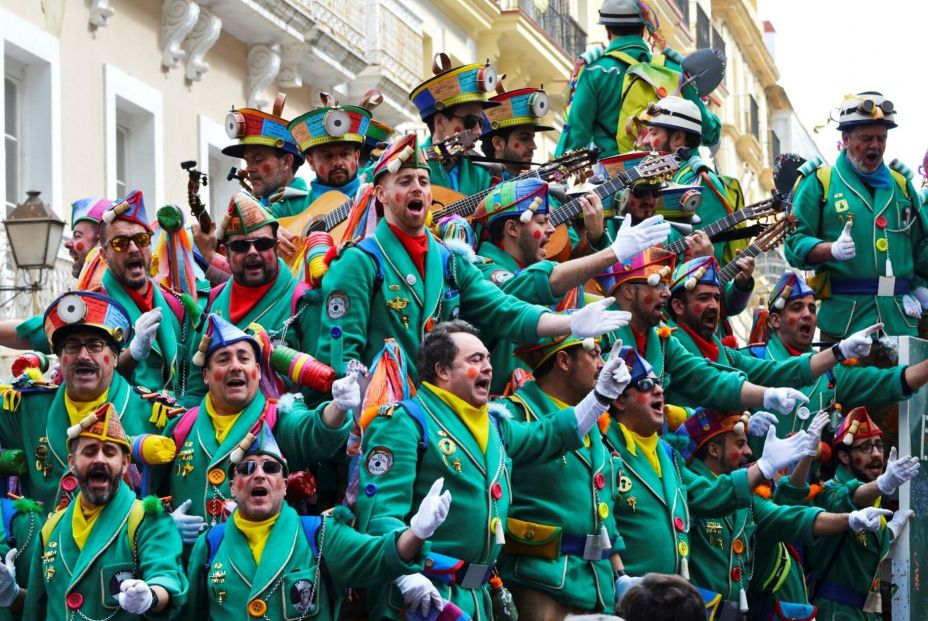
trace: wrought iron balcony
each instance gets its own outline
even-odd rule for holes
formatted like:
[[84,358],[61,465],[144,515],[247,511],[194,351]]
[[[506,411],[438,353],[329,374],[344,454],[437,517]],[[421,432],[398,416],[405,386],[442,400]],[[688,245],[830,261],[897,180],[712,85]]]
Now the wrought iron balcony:
[[[525,16],[547,34],[558,47],[570,58],[575,58],[585,51],[587,35],[577,22],[569,13],[569,2],[565,0],[518,0],[518,8]],[[505,9],[514,4],[511,0],[500,0],[501,8]]]

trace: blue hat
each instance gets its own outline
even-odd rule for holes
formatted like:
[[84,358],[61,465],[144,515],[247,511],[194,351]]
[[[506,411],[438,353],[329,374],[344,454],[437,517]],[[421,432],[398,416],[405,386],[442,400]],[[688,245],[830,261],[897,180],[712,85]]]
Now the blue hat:
[[86,327],[98,329],[106,333],[120,347],[125,344],[130,334],[132,324],[128,313],[118,301],[100,293],[84,291],[70,291],[56,298],[47,308],[44,315],[44,331],[54,351],[66,329],[78,327]]
[[671,290],[672,295],[684,288],[688,290],[694,289],[697,284],[713,285],[719,287],[721,286],[718,273],[719,265],[714,256],[698,257],[677,266],[672,277]]
[[288,464],[267,422],[262,416],[232,452],[229,457],[230,471],[247,456],[267,455],[283,465],[285,478],[288,474]]
[[483,220],[484,225],[488,228],[496,221],[504,219],[517,217],[523,222],[527,222],[536,214],[545,214],[549,213],[548,186],[547,182],[537,178],[530,178],[508,181],[500,184],[493,188],[478,207],[473,219],[478,221]]
[[801,275],[789,269],[780,277],[771,292],[768,298],[768,308],[773,309],[780,310],[784,307],[786,303],[798,298],[808,296],[815,296],[814,290],[809,287]]
[[90,197],[80,199],[72,203],[72,207],[71,228],[73,229],[78,222],[87,221],[96,224],[100,224],[104,212],[111,204],[110,200],[98,197]]
[[102,214],[102,220],[108,224],[118,219],[136,223],[141,225],[149,232],[153,232],[144,202],[142,192],[138,190],[133,190],[123,198],[118,199],[111,204]]
[[653,369],[651,365],[645,358],[640,355],[634,347],[627,346],[623,346],[619,353],[620,357],[625,361],[631,376],[630,385],[635,383],[647,377],[652,373]]
[[254,336],[243,331],[217,314],[210,314],[207,319],[207,325],[199,345],[198,350],[192,359],[196,366],[203,366],[212,354],[217,350],[241,341],[248,341],[255,350],[256,358],[260,358],[261,351],[259,343]]

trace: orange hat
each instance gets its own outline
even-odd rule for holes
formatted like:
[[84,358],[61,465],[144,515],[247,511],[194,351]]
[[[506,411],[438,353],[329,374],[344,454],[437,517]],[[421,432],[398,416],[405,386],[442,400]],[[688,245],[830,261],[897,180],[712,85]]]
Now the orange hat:
[[841,420],[836,430],[832,445],[835,448],[842,444],[849,447],[857,440],[872,437],[879,437],[883,435],[883,432],[869,416],[866,407],[861,406],[851,410],[845,418]]
[[70,451],[72,440],[81,437],[89,437],[105,442],[112,442],[123,446],[127,452],[131,452],[131,445],[113,405],[107,401],[93,413],[87,416],[78,423],[67,429],[68,438],[66,444]]

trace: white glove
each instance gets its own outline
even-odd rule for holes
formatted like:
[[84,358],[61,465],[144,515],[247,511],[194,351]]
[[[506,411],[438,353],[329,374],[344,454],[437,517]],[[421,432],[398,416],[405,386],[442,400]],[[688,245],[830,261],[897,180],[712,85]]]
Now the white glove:
[[143,614],[151,608],[153,601],[152,591],[145,581],[136,579],[125,579],[120,584],[120,592],[117,597],[120,607],[132,614],[139,615]]
[[172,518],[184,544],[191,545],[195,542],[200,533],[207,529],[207,525],[203,517],[196,515],[191,515],[187,513],[192,505],[192,500],[188,498],[170,514]]
[[887,527],[892,533],[892,539],[893,541],[897,540],[907,525],[909,520],[914,516],[914,511],[910,509],[906,510],[897,510],[893,515],[892,519],[887,522]]
[[[574,408],[574,413],[576,418],[578,435],[582,438],[587,434],[599,418],[608,409],[609,403],[623,393],[631,379],[627,366],[624,361],[619,355],[623,342],[619,339],[614,346],[609,358],[600,372],[595,389],[587,394]],[[600,401],[602,397],[607,398],[607,402]]]
[[778,422],[777,416],[772,413],[764,411],[758,411],[749,417],[748,432],[749,435],[758,437],[766,435],[767,431],[770,427]]
[[802,451],[802,456],[817,457],[820,447],[822,432],[828,421],[828,413],[824,410],[818,412],[813,419],[806,433],[806,443]]
[[670,232],[670,225],[664,220],[662,215],[656,215],[648,218],[633,227],[631,223],[631,218],[625,218],[610,247],[615,255],[618,262],[624,262],[639,254],[648,248],[666,240]]
[[867,507],[851,512],[848,519],[849,527],[853,532],[859,533],[865,530],[876,533],[881,529],[881,517],[887,517],[892,515],[892,511],[885,509],[879,509],[875,507]]
[[615,301],[615,297],[608,297],[585,306],[570,315],[570,329],[572,336],[579,339],[588,338],[594,338],[628,325],[631,318],[631,313],[624,311],[608,311],[608,307]]
[[156,307],[151,310],[144,313],[137,319],[134,325],[134,336],[129,345],[129,350],[130,354],[134,360],[139,361],[147,359],[149,355],[159,327],[162,319],[162,311],[160,307]]
[[801,457],[802,450],[807,440],[807,433],[799,432],[785,439],[776,438],[775,428],[770,427],[767,432],[761,457],[756,463],[766,479],[771,479],[781,470],[796,463]]
[[783,415],[789,414],[798,403],[808,403],[809,399],[801,392],[792,388],[778,387],[765,389],[763,400],[763,407],[766,409],[772,409]]
[[410,527],[413,533],[420,539],[424,540],[429,538],[447,517],[451,500],[451,493],[446,490],[442,494],[443,478],[439,478],[434,482],[426,496],[422,500],[416,513],[410,520]]
[[332,384],[331,390],[334,403],[342,411],[356,410],[361,402],[361,391],[356,372],[351,372],[344,377],[337,380]]
[[840,236],[832,243],[831,252],[835,260],[844,261],[854,258],[856,254],[856,248],[855,243],[850,233],[853,222],[849,220],[845,225]]
[[909,455],[897,459],[897,451],[894,446],[890,452],[887,462],[886,471],[877,477],[876,482],[878,488],[883,495],[890,495],[896,491],[901,485],[915,478],[918,474],[920,467],[920,462],[916,457]]
[[9,550],[0,566],[0,608],[6,608],[13,604],[20,592],[20,588],[16,582],[16,569],[14,561],[16,557],[17,549],[15,548]]
[[431,581],[420,573],[401,576],[393,581],[398,588],[409,608],[427,618],[433,606],[440,611],[444,606],[444,601]]
[[924,287],[918,287],[913,290],[911,294],[917,300],[921,307],[923,311],[928,311],[928,288]]
[[869,355],[873,342],[871,335],[883,329],[883,323],[877,323],[867,328],[854,333],[839,342],[838,346],[843,355],[847,358],[865,357]]
[[626,575],[622,575],[616,580],[615,587],[615,605],[617,606],[629,589],[642,581],[643,577],[634,577]]
[[920,318],[924,309],[917,298],[910,294],[905,294],[902,299],[904,313],[908,316],[914,318]]

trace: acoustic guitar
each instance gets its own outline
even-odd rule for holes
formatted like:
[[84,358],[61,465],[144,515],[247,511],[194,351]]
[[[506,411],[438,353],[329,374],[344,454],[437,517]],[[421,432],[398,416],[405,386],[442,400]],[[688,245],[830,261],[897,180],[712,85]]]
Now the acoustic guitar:
[[733,261],[725,265],[719,272],[719,280],[723,286],[734,278],[740,270],[734,262],[743,257],[755,257],[780,245],[796,225],[796,217],[791,214],[782,214],[775,223],[767,228],[754,239],[751,244],[737,255]]

